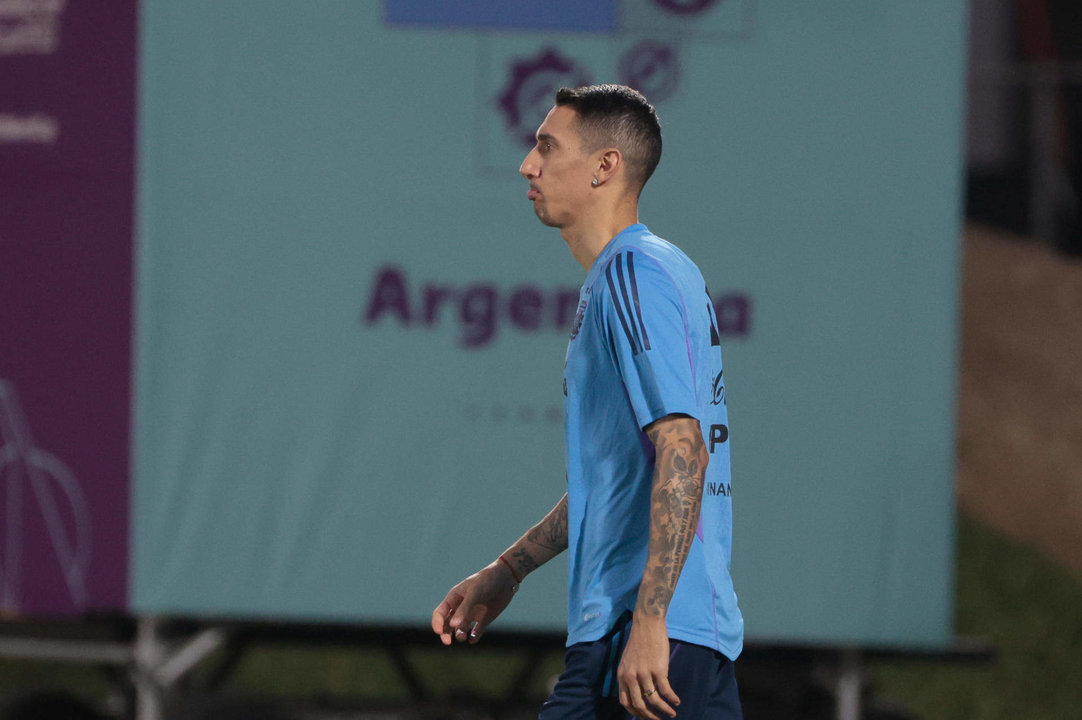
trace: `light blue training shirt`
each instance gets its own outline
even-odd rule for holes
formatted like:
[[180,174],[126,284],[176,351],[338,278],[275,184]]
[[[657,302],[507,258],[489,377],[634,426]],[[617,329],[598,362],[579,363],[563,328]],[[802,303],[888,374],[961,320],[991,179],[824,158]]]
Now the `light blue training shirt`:
[[743,622],[730,576],[732,515],[729,434],[720,343],[713,307],[701,272],[681,250],[637,224],[624,229],[604,249],[593,264],[582,287],[567,352],[564,378],[570,553],[568,645],[602,638],[625,611],[633,610],[647,557],[654,448],[642,428],[670,414],[682,414],[698,419],[709,455],[698,528],[667,613],[669,638],[710,647],[735,660],[743,645]]

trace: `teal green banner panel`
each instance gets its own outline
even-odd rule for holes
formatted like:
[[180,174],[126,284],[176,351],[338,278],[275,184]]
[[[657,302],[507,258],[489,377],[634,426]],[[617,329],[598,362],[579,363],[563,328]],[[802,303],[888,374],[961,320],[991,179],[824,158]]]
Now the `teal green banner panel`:
[[[422,3],[254,0],[143,1],[138,208],[136,379],[131,604],[134,611],[423,626],[451,584],[492,560],[563,495],[562,365],[578,288],[584,276],[560,237],[535,219],[518,168],[558,86],[610,81],[633,84],[657,104],[666,143],[661,165],[642,196],[641,220],[697,260],[709,284],[722,335],[733,459],[734,577],[750,640],[937,647],[953,634],[953,471],[964,2],[613,0],[610,20],[576,31],[425,18]],[[566,565],[558,560],[530,577],[496,628],[560,631],[566,616]]]

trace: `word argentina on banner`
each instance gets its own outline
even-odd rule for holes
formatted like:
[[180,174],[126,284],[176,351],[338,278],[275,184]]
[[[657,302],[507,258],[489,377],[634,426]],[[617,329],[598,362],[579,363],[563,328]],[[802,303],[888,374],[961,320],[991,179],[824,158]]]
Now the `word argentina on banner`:
[[[412,289],[406,271],[396,266],[385,266],[377,270],[362,318],[367,326],[377,325],[387,318],[397,321],[404,328],[432,329],[440,325],[450,307],[459,328],[459,343],[467,349],[479,349],[492,342],[502,325],[508,324],[515,329],[525,332],[555,331],[567,332],[575,315],[579,299],[577,289],[565,287],[546,289],[531,285],[521,285],[503,291],[495,283],[480,281],[461,286],[435,282],[425,282]],[[746,293],[725,293],[712,297],[720,335],[740,339],[746,338],[751,332],[751,299]]]

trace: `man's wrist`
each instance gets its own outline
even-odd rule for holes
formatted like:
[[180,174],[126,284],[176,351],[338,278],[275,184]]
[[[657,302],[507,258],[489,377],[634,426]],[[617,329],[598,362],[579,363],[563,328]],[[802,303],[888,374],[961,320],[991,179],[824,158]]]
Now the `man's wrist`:
[[659,626],[664,627],[668,624],[665,612],[660,614],[638,611],[642,609],[637,607],[637,611],[633,615],[633,622],[648,626]]
[[634,619],[643,623],[654,624],[665,627],[667,620],[668,600],[670,596],[660,590],[662,589],[652,585],[648,586],[644,583],[641,587],[634,610]]
[[506,554],[501,554],[498,558],[498,560],[507,570],[510,574],[516,586],[521,584],[524,575],[520,575],[511,562],[506,556]]

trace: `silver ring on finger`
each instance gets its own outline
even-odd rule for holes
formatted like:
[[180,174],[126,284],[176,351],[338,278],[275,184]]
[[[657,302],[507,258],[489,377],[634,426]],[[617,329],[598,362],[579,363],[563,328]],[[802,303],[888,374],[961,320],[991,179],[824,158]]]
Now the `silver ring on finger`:
[[654,694],[657,691],[653,688],[649,688],[651,689],[644,690],[641,695],[645,698],[647,698]]

